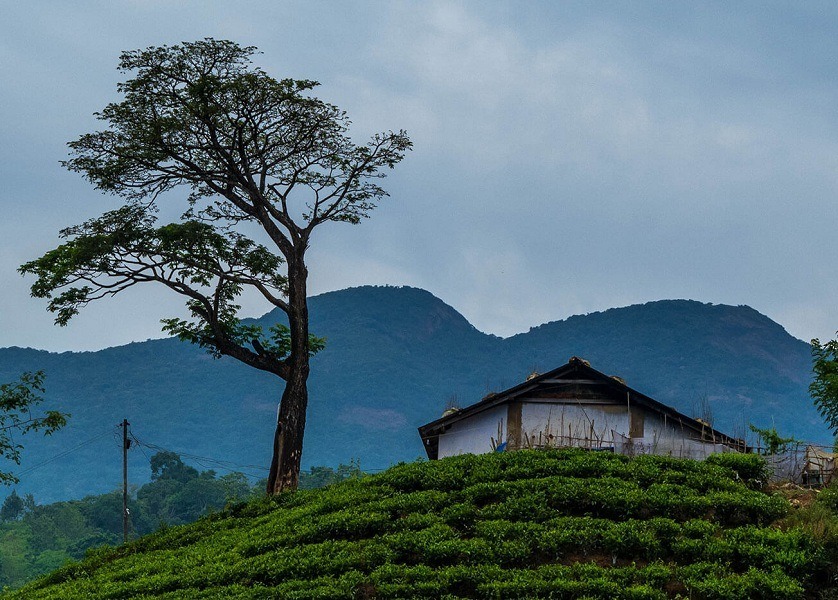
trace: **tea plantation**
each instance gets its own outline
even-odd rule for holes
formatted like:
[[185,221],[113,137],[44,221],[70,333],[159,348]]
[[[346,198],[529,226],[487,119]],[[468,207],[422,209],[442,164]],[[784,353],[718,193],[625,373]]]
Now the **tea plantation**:
[[4,597],[33,599],[112,598],[602,598],[649,599],[670,598],[742,599],[749,598],[787,599],[829,597],[824,583],[831,580],[828,536],[807,526],[789,526],[791,506],[783,497],[762,492],[764,463],[753,455],[717,455],[704,462],[647,456],[631,459],[613,454],[563,450],[456,457],[439,461],[398,465],[380,474],[342,482],[320,490],[302,491],[234,506],[189,525],[168,528],[121,547],[91,550],[83,561],[69,565]]

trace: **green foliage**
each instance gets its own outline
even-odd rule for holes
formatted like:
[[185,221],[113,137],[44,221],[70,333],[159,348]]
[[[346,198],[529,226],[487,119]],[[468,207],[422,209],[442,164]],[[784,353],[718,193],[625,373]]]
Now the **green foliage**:
[[19,518],[23,515],[25,508],[24,500],[17,494],[16,490],[13,490],[11,494],[5,499],[0,510],[0,521],[4,522],[17,520]]
[[198,471],[193,467],[185,465],[178,454],[168,451],[159,451],[150,458],[151,476],[152,481],[169,480],[173,480],[180,483],[185,483],[192,479],[198,477]]
[[790,446],[798,441],[794,437],[784,438],[779,435],[778,431],[774,427],[768,428],[759,428],[751,423],[749,427],[751,431],[757,434],[763,453],[769,455],[773,455],[786,452]]
[[[24,500],[13,491],[0,509],[0,519],[6,524],[0,524],[0,585],[18,586],[38,575],[54,570],[71,559],[82,559],[87,551],[98,546],[119,544],[122,537],[122,494],[118,491],[73,501],[37,506],[30,494]],[[228,502],[240,501],[256,493],[242,473],[231,473],[218,478],[213,471],[200,472],[191,466],[185,465],[177,454],[163,451],[151,456],[152,482],[140,487],[129,503],[133,532],[138,535],[150,533],[162,526],[192,522],[212,511],[220,511]]]
[[769,472],[765,461],[760,456],[753,454],[732,453],[721,453],[713,454],[704,461],[708,464],[721,466],[734,472],[737,478],[752,487],[765,485],[769,478]]
[[185,527],[170,527],[119,548],[96,550],[80,563],[64,567],[10,597],[43,598],[127,597],[143,594],[166,597],[407,598],[592,598],[660,599],[669,597],[801,599],[824,582],[824,546],[810,533],[796,526],[774,527],[769,524],[789,511],[787,502],[746,486],[743,475],[759,475],[759,461],[723,459],[719,464],[657,457],[628,458],[602,453],[561,450],[456,457],[439,461],[399,465],[381,474],[350,479],[318,490],[305,490],[237,505]]
[[299,489],[311,489],[323,487],[352,478],[359,478],[362,474],[359,463],[351,460],[349,464],[340,464],[336,469],[328,466],[316,466],[311,468],[308,472],[304,471],[300,472],[300,478]]
[[686,587],[694,592],[698,597],[710,600],[747,600],[758,598],[777,600],[788,600],[804,598],[804,589],[800,583],[777,568],[766,571],[751,567],[744,573],[727,573],[719,565],[711,563],[700,563],[684,569],[683,574]]
[[[42,416],[32,417],[32,409],[43,401],[44,385],[44,372],[23,372],[18,382],[0,384],[0,458],[19,464],[22,445],[16,442],[14,435],[20,436],[33,431],[40,431],[45,435],[50,435],[64,426],[69,415],[53,410],[45,411]],[[18,483],[18,479],[11,473],[0,471],[0,484]]]
[[809,388],[810,393],[819,412],[833,433],[838,434],[838,340],[830,340],[822,344],[818,339],[813,339],[811,343],[812,347],[813,367],[814,378]]
[[838,487],[834,483],[817,494],[815,501],[805,503],[785,517],[780,523],[784,529],[796,529],[805,532],[820,545],[823,550],[823,559],[832,565],[831,574],[833,578],[838,577],[838,532]]
[[[37,576],[62,566],[65,562],[109,552],[105,547],[120,544],[122,537],[122,497],[119,491],[85,498],[81,500],[37,506],[31,495],[21,499],[14,490],[4,503],[5,513],[0,508],[0,546],[0,584],[16,587]],[[161,451],[151,456],[152,481],[140,487],[129,501],[132,528],[135,535],[144,535],[156,531],[177,532],[169,526],[189,523],[220,510],[226,505],[237,506],[240,511],[247,505],[237,504],[248,498],[259,497],[264,489],[264,483],[258,481],[253,487],[243,474],[234,472],[219,477],[212,471],[200,471],[184,463],[176,453]],[[334,469],[327,467],[313,467],[304,482],[312,489],[363,476],[355,462]],[[294,539],[328,538],[332,530],[351,531],[353,527],[363,531],[363,522],[338,515],[316,528],[310,527],[299,532]],[[389,514],[408,515],[421,499],[403,496],[384,500],[381,508]],[[251,511],[262,502],[273,503],[265,498],[248,507]],[[252,551],[255,556],[264,553],[264,546],[255,545],[262,550]],[[438,506],[445,500],[437,498]],[[283,501],[293,497],[284,496]]]
[[[265,334],[258,325],[244,323],[239,317],[238,297],[249,288],[294,319],[301,317],[306,300],[289,293],[289,277],[306,279],[304,257],[313,228],[324,222],[360,222],[387,193],[375,182],[402,159],[411,144],[404,132],[375,134],[366,145],[356,146],[348,136],[349,120],[343,111],[310,95],[316,81],[273,78],[250,63],[257,49],[222,40],[205,40],[125,52],[120,57],[119,70],[133,76],[117,86],[122,97],[96,114],[107,127],[70,142],[71,156],[63,165],[87,178],[99,190],[123,197],[125,205],[60,233],[65,243],[19,268],[22,273],[36,276],[31,295],[47,299],[59,325],[64,325],[87,304],[119,293],[137,284],[153,282],[182,296],[192,319],[164,318],[163,330],[204,348],[216,356],[227,355],[287,379],[281,363],[291,351],[289,329],[278,326]],[[187,191],[180,221],[159,225],[155,216],[161,201],[177,202],[165,193],[175,189]],[[262,229],[273,248],[269,249],[242,233],[243,223]],[[323,347],[322,337],[296,340],[312,354]]]

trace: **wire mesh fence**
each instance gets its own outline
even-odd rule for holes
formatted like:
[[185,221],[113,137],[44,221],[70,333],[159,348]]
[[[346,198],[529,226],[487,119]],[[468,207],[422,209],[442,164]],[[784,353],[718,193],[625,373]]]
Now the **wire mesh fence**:
[[544,449],[569,447],[611,452],[628,456],[657,455],[703,460],[712,454],[744,451],[761,455],[765,460],[772,483],[787,482],[810,487],[821,487],[830,484],[835,471],[837,456],[832,447],[802,442],[790,443],[779,449],[743,445],[737,448],[726,445],[698,439],[665,437],[649,440],[631,438],[614,431],[610,440],[606,439],[565,435],[525,439],[526,447]]

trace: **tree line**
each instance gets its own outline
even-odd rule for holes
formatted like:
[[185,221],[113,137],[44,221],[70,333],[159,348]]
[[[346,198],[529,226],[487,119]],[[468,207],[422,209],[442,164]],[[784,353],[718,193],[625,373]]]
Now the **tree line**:
[[[0,586],[17,587],[39,575],[52,571],[68,561],[82,558],[88,549],[105,545],[119,545],[122,540],[122,494],[118,490],[81,499],[39,505],[32,494],[20,495],[14,489],[0,507]],[[165,527],[189,523],[213,511],[221,510],[227,503],[264,495],[266,480],[252,482],[242,473],[236,472],[220,475],[212,470],[201,471],[183,462],[175,452],[163,451],[150,456],[151,481],[133,490],[128,504],[133,537],[137,537]],[[300,488],[320,487],[361,475],[360,466],[353,462],[336,468],[320,466],[301,472]]]

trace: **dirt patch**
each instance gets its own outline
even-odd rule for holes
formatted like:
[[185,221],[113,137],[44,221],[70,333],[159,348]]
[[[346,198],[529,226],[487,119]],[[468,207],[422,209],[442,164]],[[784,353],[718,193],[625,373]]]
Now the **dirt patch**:
[[820,491],[820,489],[803,487],[789,482],[769,485],[767,488],[768,493],[775,493],[781,495],[795,508],[803,508],[811,506],[815,501]]

